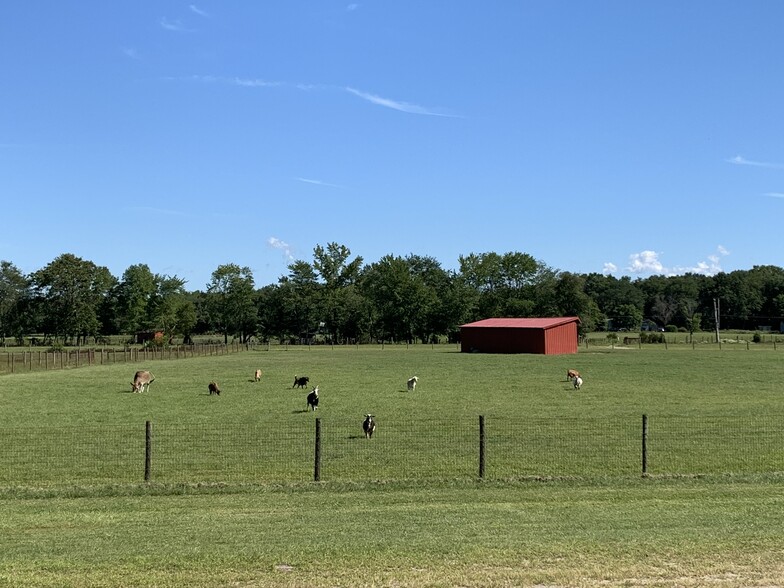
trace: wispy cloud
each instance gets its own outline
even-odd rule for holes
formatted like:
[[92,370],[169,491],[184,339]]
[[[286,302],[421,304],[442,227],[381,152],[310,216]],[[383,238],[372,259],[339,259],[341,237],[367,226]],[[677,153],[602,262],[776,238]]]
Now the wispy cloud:
[[765,196],[775,198],[784,198],[784,193],[773,192],[769,192],[764,194]]
[[390,99],[369,93],[361,91],[351,87],[345,87],[346,91],[367,101],[377,105],[407,113],[413,114],[444,117],[461,118],[459,115],[452,114],[436,109],[432,109],[409,103]]
[[146,214],[186,217],[191,216],[186,212],[177,210],[165,209],[155,207],[139,206],[133,207],[126,207],[126,211],[138,212],[142,212]]
[[355,3],[350,3],[352,4],[348,4],[346,8],[347,11],[350,12],[357,10],[359,8],[359,4]]
[[293,260],[294,258],[292,253],[292,249],[289,244],[275,237],[269,237],[267,241],[268,245],[272,248],[281,251],[287,260]]
[[210,17],[211,15],[207,12],[200,8],[194,4],[190,4],[189,9],[194,13],[200,16],[205,17]]
[[603,274],[607,275],[612,274],[617,272],[618,268],[615,264],[610,262],[605,262],[603,268]]
[[271,81],[259,79],[245,78],[233,77],[235,78],[225,77],[221,77],[209,75],[193,75],[181,77],[172,77],[164,78],[170,81],[191,82],[209,84],[221,84],[252,88],[282,86],[282,82]]
[[228,81],[234,85],[246,87],[270,87],[279,86],[283,84],[281,82],[271,81],[260,79],[240,78],[236,77],[229,80]]
[[122,53],[127,57],[131,59],[137,60],[141,59],[139,52],[135,48],[126,47],[122,48]]
[[160,26],[166,30],[174,32],[182,33],[186,33],[195,32],[195,29],[190,28],[185,25],[179,20],[170,20],[165,17],[162,17],[159,22]]
[[767,168],[776,169],[784,169],[784,164],[779,163],[763,162],[759,161],[749,160],[740,155],[725,160],[729,163],[736,165],[750,166]]
[[343,188],[343,186],[326,182],[320,180],[310,179],[299,177],[297,177],[296,180],[302,182],[315,185],[328,187],[335,188]]

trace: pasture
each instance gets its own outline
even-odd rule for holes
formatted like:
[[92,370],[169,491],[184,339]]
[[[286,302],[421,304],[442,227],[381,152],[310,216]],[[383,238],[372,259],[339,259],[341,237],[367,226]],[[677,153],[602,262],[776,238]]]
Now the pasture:
[[[597,586],[601,585],[714,586],[781,585],[784,581],[782,522],[784,454],[780,433],[784,350],[598,349],[558,357],[459,354],[453,346],[390,346],[291,348],[127,366],[123,364],[0,376],[2,439],[0,483],[0,584],[14,586]],[[699,443],[684,435],[652,455],[653,464],[669,451],[674,467],[652,469],[650,478],[639,473],[639,423],[642,413],[651,418],[651,437],[662,435],[659,423],[697,423]],[[323,483],[311,483],[314,419],[322,420],[325,437]],[[476,477],[477,416],[488,419],[488,476],[480,482]],[[145,421],[152,421],[156,455],[151,483],[140,483]],[[238,460],[225,446],[247,446],[266,460],[268,443],[279,456],[274,468]],[[319,411],[306,411],[306,390],[291,389],[295,375],[307,375],[321,389]],[[130,381],[136,369],[150,369],[156,377],[148,392],[131,394]],[[91,459],[73,464],[51,458],[71,443],[87,452]],[[360,432],[364,414],[371,412],[379,424],[370,442]],[[584,373],[584,388],[576,393],[564,376],[571,366]],[[597,435],[600,446],[583,455],[578,451]],[[128,457],[107,449],[125,439]],[[223,394],[210,396],[206,384],[218,381]],[[614,457],[617,444],[628,445],[629,457]],[[419,376],[416,392],[406,390],[406,379]],[[764,429],[767,441],[760,446],[752,433]],[[264,371],[260,382],[252,381],[257,367]]]

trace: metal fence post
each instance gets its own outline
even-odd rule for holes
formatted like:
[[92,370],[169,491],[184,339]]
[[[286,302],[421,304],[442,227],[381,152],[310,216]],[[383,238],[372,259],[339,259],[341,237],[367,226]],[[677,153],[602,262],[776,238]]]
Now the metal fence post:
[[643,476],[647,475],[648,464],[647,453],[648,427],[648,418],[646,414],[642,414],[642,474]]
[[148,420],[145,425],[145,462],[144,479],[146,483],[150,480],[151,470],[151,447],[152,433],[151,422]]
[[315,446],[314,469],[314,482],[320,482],[321,476],[321,418],[315,418]]
[[482,479],[485,477],[486,460],[486,444],[485,423],[485,419],[484,415],[480,415],[479,418],[479,478]]

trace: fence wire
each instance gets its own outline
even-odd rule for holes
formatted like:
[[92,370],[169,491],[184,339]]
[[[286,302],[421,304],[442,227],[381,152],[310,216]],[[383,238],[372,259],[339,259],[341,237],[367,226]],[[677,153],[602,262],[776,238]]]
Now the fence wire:
[[[336,419],[321,419],[317,436],[314,420],[276,424],[151,423],[148,438],[145,423],[135,425],[60,427],[21,427],[0,429],[0,485],[37,485],[134,483],[146,479],[161,483],[193,482],[283,483],[314,480],[347,481],[477,478],[480,473],[490,480],[534,476],[575,476],[586,477],[638,475],[642,473],[643,435],[641,418],[542,419],[521,417],[485,417],[482,440],[478,417],[458,420],[413,418],[380,421],[372,439],[366,439],[359,422]],[[646,441],[647,474],[670,474],[772,473],[784,471],[784,429],[777,415],[753,417],[710,417],[654,416],[649,419]]]

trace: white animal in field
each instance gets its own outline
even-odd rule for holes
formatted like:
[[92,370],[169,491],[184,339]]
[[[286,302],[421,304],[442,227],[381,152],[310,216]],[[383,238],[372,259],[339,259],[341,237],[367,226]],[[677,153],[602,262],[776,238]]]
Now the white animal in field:
[[414,376],[407,380],[407,389],[410,391],[414,391],[418,382],[418,376]]
[[307,408],[313,411],[317,410],[319,402],[319,389],[317,385],[307,396]]
[[576,376],[572,381],[575,389],[578,390],[580,389],[583,383],[583,379],[579,376]]
[[259,381],[260,381],[262,374],[262,370],[258,369],[256,369],[254,375],[254,381],[258,382]]
[[131,384],[133,393],[140,393],[145,391],[145,389],[149,390],[149,386],[154,380],[154,376],[148,371],[144,370],[140,370],[135,373],[133,381]]
[[362,427],[366,438],[369,439],[371,438],[376,428],[376,423],[374,420],[374,415],[370,414],[366,414]]

